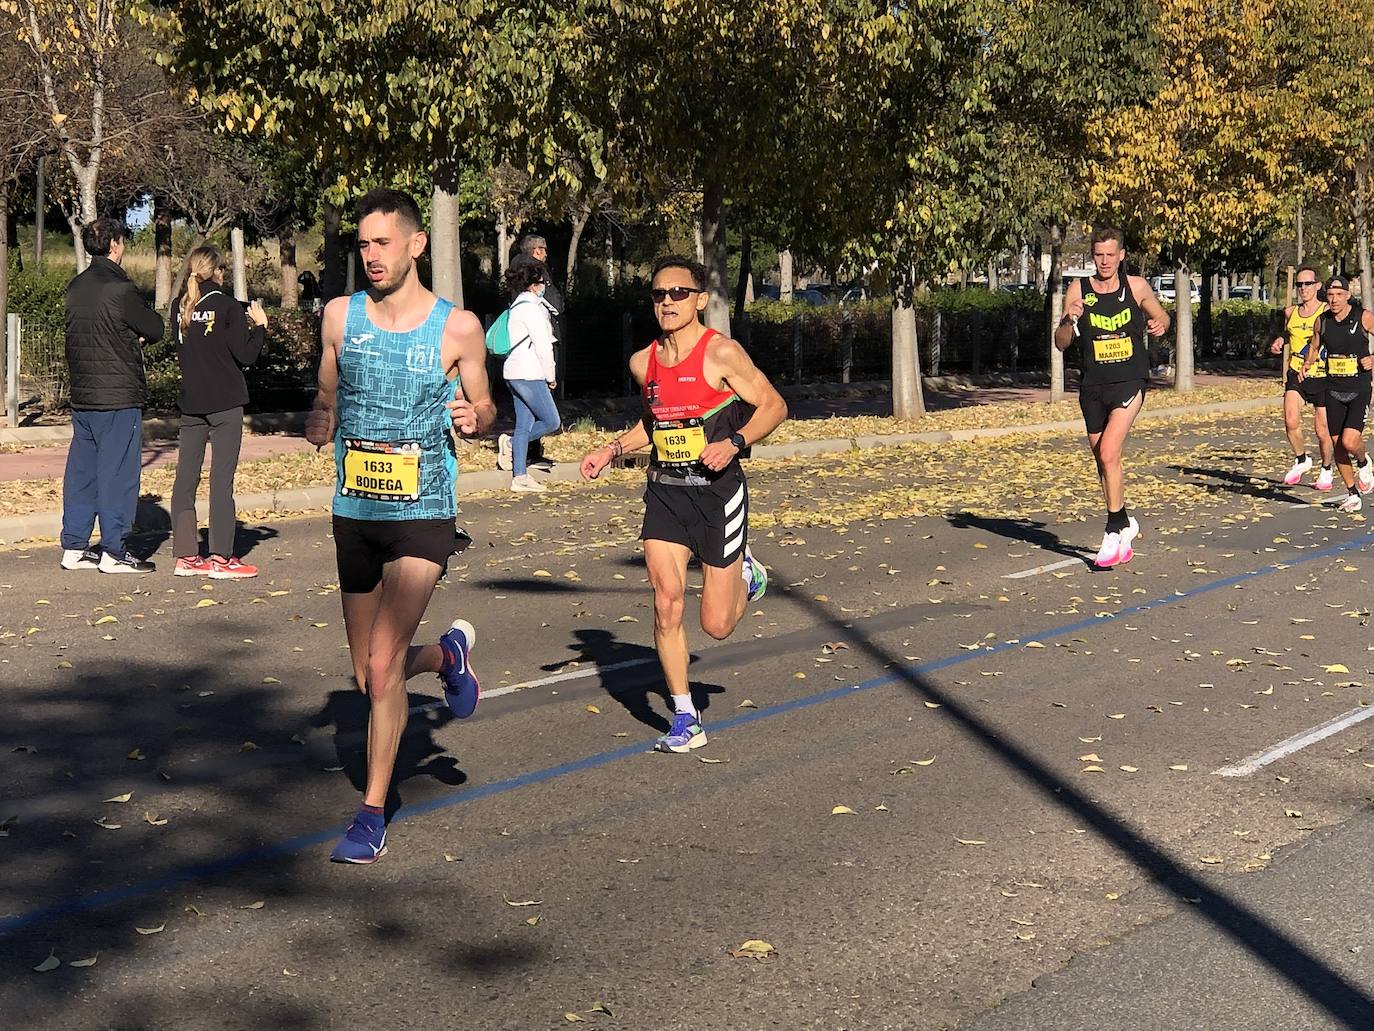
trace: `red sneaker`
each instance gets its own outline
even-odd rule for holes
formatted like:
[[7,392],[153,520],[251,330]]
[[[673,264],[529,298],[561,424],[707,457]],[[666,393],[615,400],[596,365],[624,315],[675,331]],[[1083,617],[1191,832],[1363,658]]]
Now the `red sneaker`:
[[181,576],[210,575],[212,571],[212,565],[209,559],[198,556],[177,557],[174,567],[174,575]]
[[208,561],[211,567],[209,577],[216,579],[235,579],[256,577],[258,573],[258,567],[241,562],[237,557],[224,558],[213,554]]

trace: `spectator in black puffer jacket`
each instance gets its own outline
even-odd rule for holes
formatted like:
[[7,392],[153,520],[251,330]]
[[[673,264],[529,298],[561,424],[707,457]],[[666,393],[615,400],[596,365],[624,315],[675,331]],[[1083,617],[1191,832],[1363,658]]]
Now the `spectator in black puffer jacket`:
[[[82,228],[82,242],[91,264],[69,283],[66,294],[66,355],[69,368],[73,431],[63,482],[62,568],[134,573],[153,572],[153,564],[130,556],[125,543],[133,525],[139,491],[141,466],[142,410],[147,394],[142,347],[161,339],[165,323],[145,302],[121,266],[127,230],[121,221],[103,216]],[[98,550],[91,547],[90,538],[98,516],[101,536]]]

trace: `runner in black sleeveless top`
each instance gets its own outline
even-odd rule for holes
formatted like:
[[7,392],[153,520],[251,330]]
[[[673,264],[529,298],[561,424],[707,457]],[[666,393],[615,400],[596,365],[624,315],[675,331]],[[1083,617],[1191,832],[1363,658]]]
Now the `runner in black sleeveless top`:
[[[1327,285],[1327,310],[1318,319],[1316,335],[1326,353],[1326,413],[1337,466],[1348,493],[1338,508],[1344,512],[1359,512],[1362,507],[1361,495],[1374,490],[1374,467],[1366,454],[1362,435],[1371,399],[1371,371],[1374,367],[1374,355],[1370,354],[1368,333],[1374,332],[1374,314],[1350,301],[1348,280],[1340,275],[1329,278]],[[1304,371],[1316,361],[1318,348],[1309,348]]]
[[1083,353],[1079,397],[1089,444],[1095,458],[1107,508],[1106,530],[1094,563],[1101,569],[1132,560],[1134,542],[1140,531],[1138,521],[1126,512],[1121,455],[1126,437],[1143,404],[1150,371],[1146,335],[1160,336],[1167,330],[1170,320],[1144,279],[1121,270],[1125,257],[1124,236],[1118,228],[1103,228],[1093,234],[1094,277],[1074,280],[1066,290],[1064,315],[1055,333],[1055,344],[1062,352],[1077,338]]

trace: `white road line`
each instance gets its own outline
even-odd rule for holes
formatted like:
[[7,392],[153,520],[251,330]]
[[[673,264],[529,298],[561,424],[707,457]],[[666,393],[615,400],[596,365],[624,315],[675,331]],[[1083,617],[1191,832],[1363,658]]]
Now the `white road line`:
[[[601,675],[607,673],[659,662],[656,658],[639,658],[601,666],[593,666],[552,675],[546,677],[490,689],[482,689],[480,697],[485,700],[510,694],[518,691]],[[437,701],[410,708],[411,715],[446,707],[446,702]]]
[[1014,579],[1025,578],[1074,566],[1083,566],[1083,559],[1071,558],[1059,562],[1038,566],[1030,569],[1003,575],[1003,578]]
[[1374,706],[1354,709],[1283,741],[1267,750],[1256,753],[1239,762],[1227,765],[1212,772],[1216,775],[1227,777],[1241,777],[1250,775],[1267,765],[1374,716]]

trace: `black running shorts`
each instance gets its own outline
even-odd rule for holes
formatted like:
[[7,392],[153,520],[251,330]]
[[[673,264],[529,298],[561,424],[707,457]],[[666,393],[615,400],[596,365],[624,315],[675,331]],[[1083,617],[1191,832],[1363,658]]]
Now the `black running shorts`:
[[404,520],[361,520],[333,515],[333,526],[340,590],[344,593],[369,593],[381,582],[384,565],[401,557],[422,558],[439,566],[443,576],[450,556],[464,549],[471,540],[459,532],[452,518]]
[[1299,382],[1295,370],[1289,369],[1285,384],[1285,391],[1296,391],[1305,403],[1317,407],[1325,406],[1327,390],[1325,377],[1307,378]]
[[678,485],[649,481],[644,495],[645,513],[641,540],[658,540],[680,544],[689,548],[703,565],[724,568],[739,560],[747,543],[748,527],[748,488],[743,472],[736,468],[706,486]]
[[1107,426],[1109,415],[1113,410],[1129,406],[1138,394],[1143,396],[1147,388],[1147,381],[1142,378],[1127,381],[1080,386],[1078,395],[1087,433],[1096,434],[1103,432]]
[[1362,433],[1364,429],[1371,400],[1371,389],[1367,387],[1361,391],[1353,394],[1345,392],[1327,391],[1326,398],[1326,410],[1329,433],[1334,438],[1338,438],[1344,429],[1353,429]]

